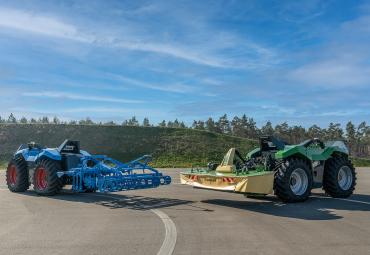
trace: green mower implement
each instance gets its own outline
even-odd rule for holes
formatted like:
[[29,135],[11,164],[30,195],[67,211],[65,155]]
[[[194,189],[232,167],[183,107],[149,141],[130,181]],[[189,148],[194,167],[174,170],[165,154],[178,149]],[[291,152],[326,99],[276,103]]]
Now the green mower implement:
[[186,184],[198,188],[202,188],[223,191],[227,191],[241,193],[252,196],[261,195],[265,195],[273,193],[278,197],[285,202],[300,202],[308,199],[313,188],[323,188],[324,192],[332,197],[343,198],[348,197],[353,193],[356,183],[356,175],[355,170],[348,156],[348,149],[342,141],[333,141],[323,142],[317,138],[308,140],[296,145],[288,145],[274,137],[270,136],[264,136],[260,138],[260,147],[253,150],[244,157],[235,148],[231,148],[224,157],[222,164],[209,163],[208,168],[200,169],[194,169],[180,174],[182,184]]

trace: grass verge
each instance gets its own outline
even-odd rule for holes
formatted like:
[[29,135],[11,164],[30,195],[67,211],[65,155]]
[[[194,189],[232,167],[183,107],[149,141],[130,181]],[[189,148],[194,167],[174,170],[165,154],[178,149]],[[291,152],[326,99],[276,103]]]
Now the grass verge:
[[360,158],[353,158],[351,159],[355,167],[370,167],[370,159]]
[[0,161],[0,171],[3,170],[5,170],[7,166],[7,162],[3,161]]

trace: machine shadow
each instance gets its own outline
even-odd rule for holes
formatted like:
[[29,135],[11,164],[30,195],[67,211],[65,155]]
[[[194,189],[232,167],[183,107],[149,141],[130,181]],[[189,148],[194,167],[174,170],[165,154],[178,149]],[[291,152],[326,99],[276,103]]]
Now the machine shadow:
[[282,202],[277,198],[273,196],[243,200],[212,199],[200,201],[204,203],[235,208],[274,216],[300,219],[307,220],[336,220],[344,217],[339,215],[334,211],[346,210],[351,211],[363,211],[367,212],[370,211],[370,195],[363,195],[357,194],[350,197],[350,200],[344,200],[334,199],[321,194],[314,194],[311,198],[302,203],[292,203],[288,204]]
[[[54,196],[43,197],[45,198],[64,201],[82,203],[96,204],[113,209],[118,209],[123,208],[135,210],[147,210],[164,208],[176,206],[181,205],[188,205],[194,207],[194,210],[203,211],[208,211],[200,207],[196,207],[191,205],[194,201],[178,199],[167,198],[157,197],[152,197],[133,195],[128,195],[108,193],[75,193],[64,189],[61,193]],[[33,196],[37,197],[38,195],[30,190],[22,194],[29,196]]]

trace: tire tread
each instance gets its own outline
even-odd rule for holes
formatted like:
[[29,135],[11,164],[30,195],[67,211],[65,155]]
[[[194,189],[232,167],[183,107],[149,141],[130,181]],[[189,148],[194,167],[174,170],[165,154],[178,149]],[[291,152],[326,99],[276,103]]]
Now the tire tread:
[[[29,180],[27,163],[22,156],[18,155],[17,155],[9,162],[8,167],[6,173],[6,181],[8,188],[11,192],[23,192],[27,191],[30,185]],[[11,185],[10,182],[9,169],[11,165],[15,165],[17,173],[17,178],[16,185]]]

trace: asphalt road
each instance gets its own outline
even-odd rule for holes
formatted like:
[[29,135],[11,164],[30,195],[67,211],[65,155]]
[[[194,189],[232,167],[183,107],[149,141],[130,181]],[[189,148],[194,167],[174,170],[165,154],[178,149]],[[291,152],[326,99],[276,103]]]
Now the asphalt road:
[[73,194],[69,192],[53,197],[38,197],[31,191],[21,194],[12,193],[5,189],[4,172],[0,172],[0,254],[159,254],[166,254],[174,248],[173,254],[309,254],[370,254],[370,169],[360,168],[358,172],[358,183],[355,195],[346,200],[334,199],[323,196],[321,190],[315,190],[313,197],[304,203],[294,204],[283,204],[273,196],[262,199],[250,199],[238,194],[226,193],[194,189],[188,186],[179,185],[178,169],[163,170],[174,178],[172,185],[155,189],[124,192],[106,195],[96,194]]

